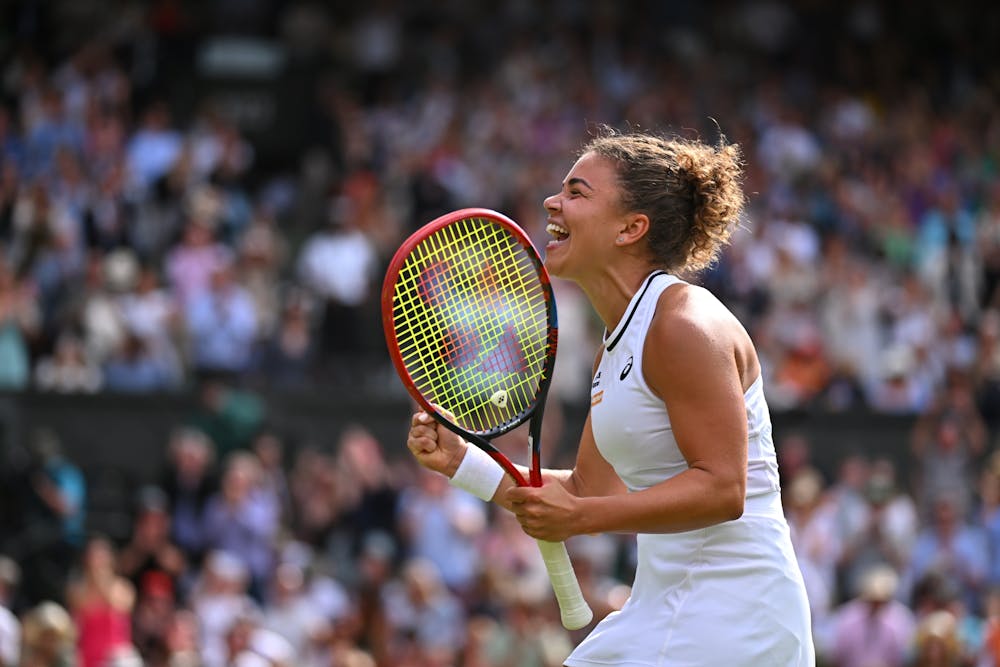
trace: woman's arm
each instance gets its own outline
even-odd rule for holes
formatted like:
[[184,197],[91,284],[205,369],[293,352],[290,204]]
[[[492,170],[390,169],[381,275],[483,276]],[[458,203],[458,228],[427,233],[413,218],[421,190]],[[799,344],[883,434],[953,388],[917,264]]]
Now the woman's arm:
[[738,518],[742,514],[745,497],[747,461],[747,419],[740,362],[751,348],[749,339],[735,318],[711,297],[702,299],[688,288],[675,295],[665,291],[649,331],[643,354],[643,371],[650,387],[666,404],[674,436],[689,468],[670,479],[642,491],[611,497],[593,494],[578,498],[551,488],[507,490],[505,502],[511,505],[526,531],[535,538],[557,541],[575,534],[603,532],[676,532],[695,529]]
[[[574,469],[542,469],[543,485],[556,483],[572,495],[612,495],[626,492],[624,484],[597,449],[588,415],[583,430]],[[407,445],[422,466],[452,478],[471,445],[465,442],[452,432],[440,425],[424,412],[413,414]],[[506,491],[517,486],[510,475],[504,475],[492,499],[501,506],[509,510],[511,505],[506,499]],[[518,465],[519,470],[527,477],[528,468]]]

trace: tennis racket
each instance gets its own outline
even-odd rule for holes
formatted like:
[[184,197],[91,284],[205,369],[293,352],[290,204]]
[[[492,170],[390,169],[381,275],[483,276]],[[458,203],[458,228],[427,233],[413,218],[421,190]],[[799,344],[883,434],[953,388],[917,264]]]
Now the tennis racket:
[[[469,208],[443,215],[421,228],[403,243],[389,264],[382,292],[382,316],[389,352],[400,378],[415,401],[440,424],[489,454],[521,486],[541,486],[540,428],[557,349],[557,316],[549,276],[527,234],[511,219],[489,209]],[[538,541],[560,609],[562,622],[568,629],[578,629],[590,622],[593,614],[583,597],[563,542]],[[529,421],[530,462],[528,479],[490,440]]]

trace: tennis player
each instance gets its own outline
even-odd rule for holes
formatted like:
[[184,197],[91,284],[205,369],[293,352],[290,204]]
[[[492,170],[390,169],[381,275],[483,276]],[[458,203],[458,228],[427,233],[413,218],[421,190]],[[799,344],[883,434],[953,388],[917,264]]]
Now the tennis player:
[[740,219],[743,203],[740,148],[722,141],[716,147],[697,141],[604,129],[586,145],[557,193],[545,199],[550,235],[545,262],[550,273],[578,283],[607,327],[592,379],[591,404],[573,470],[546,470],[541,488],[517,488],[492,460],[419,412],[414,415],[407,445],[422,465],[447,475],[456,483],[513,511],[527,534],[550,542],[597,532],[636,532],[639,560],[631,596],[621,610],[603,618],[566,661],[568,667],[811,666],[815,663],[806,593],[782,511],[777,464],[757,353],[744,327],[710,292],[681,280],[712,264]]

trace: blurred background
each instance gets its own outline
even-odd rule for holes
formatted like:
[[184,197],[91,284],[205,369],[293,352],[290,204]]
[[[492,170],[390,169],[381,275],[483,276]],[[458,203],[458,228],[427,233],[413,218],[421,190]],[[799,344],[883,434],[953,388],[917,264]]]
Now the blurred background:
[[[346,3],[281,0],[8,0],[0,3],[0,665],[524,667],[559,665],[582,634],[562,631],[535,546],[510,518],[414,468],[402,449],[411,406],[385,355],[377,298],[384,269],[403,237],[441,213],[465,206],[495,207],[544,242],[542,198],[554,191],[598,122],[738,142],[745,153],[749,206],[740,230],[718,265],[698,278],[739,315],[759,346],[774,423],[788,518],[810,596],[822,665],[1000,665],[1000,176],[1000,9],[989,3],[736,0],[722,2],[432,1]],[[547,463],[569,466],[587,405],[589,373],[601,326],[572,284],[557,283],[561,349],[546,421]],[[573,538],[568,546],[598,619],[627,598],[633,563],[631,536]],[[502,443],[517,454],[525,437],[516,431]]]

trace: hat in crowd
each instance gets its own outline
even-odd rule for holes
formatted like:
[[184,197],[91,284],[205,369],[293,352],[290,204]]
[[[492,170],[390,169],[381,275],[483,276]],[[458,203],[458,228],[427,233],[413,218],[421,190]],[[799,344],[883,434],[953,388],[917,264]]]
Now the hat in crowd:
[[927,651],[929,645],[936,645],[948,656],[957,656],[960,651],[960,642],[958,634],[958,625],[955,616],[947,610],[938,610],[928,614],[918,624],[915,643],[918,651]]
[[824,481],[818,470],[807,466],[799,470],[794,476],[790,483],[788,491],[788,500],[793,506],[800,507],[812,505],[820,496],[823,490]]
[[22,620],[22,638],[25,646],[36,646],[40,643],[50,644],[54,642],[60,644],[70,644],[75,642],[76,635],[75,626],[71,616],[61,605],[51,601],[41,603],[29,611]]
[[860,586],[860,597],[868,601],[875,602],[887,602],[895,596],[899,583],[899,578],[895,570],[890,566],[883,564],[873,566],[866,571],[862,578]]

